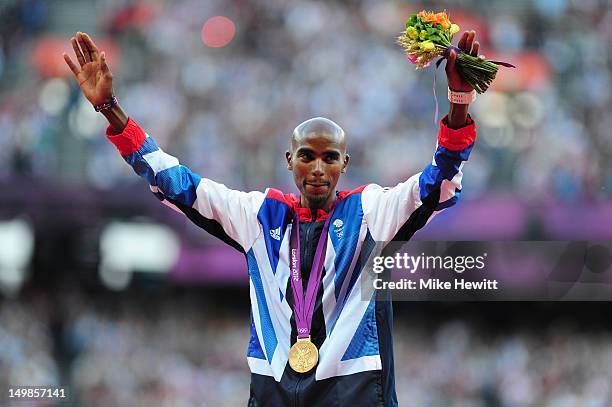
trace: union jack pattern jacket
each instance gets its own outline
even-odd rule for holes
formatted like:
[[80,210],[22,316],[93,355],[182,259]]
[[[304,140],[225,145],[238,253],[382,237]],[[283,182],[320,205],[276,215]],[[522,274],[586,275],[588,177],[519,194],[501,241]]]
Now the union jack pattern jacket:
[[319,350],[319,363],[310,373],[295,373],[288,365],[288,353],[297,336],[292,307],[292,294],[289,278],[289,241],[294,210],[299,213],[303,280],[307,282],[313,255],[327,212],[300,207],[298,197],[272,188],[251,192],[239,191],[198,175],[158,147],[154,140],[131,118],[122,133],[116,135],[108,127],[107,136],[135,172],[147,181],[153,194],[164,204],[180,212],[205,230],[244,253],[248,270],[251,306],[250,335],[246,355],[251,374],[250,406],[396,406],[392,341],[392,308],[389,300],[378,298],[380,292],[374,291],[364,296],[361,289],[365,262],[377,248],[376,242],[407,240],[438,212],[455,204],[461,193],[462,168],[470,153],[476,137],[476,125],[469,116],[467,126],[454,130],[446,126],[446,117],[440,121],[437,144],[432,160],[421,172],[390,188],[368,184],[351,191],[337,192],[338,203],[332,216],[322,277],[312,322],[311,338]]

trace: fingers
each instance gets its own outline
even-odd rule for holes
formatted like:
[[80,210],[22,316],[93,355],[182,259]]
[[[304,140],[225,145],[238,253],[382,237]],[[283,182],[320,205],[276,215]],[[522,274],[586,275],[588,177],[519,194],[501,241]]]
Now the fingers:
[[[71,43],[80,66],[82,67],[89,62],[96,61],[99,56],[99,50],[91,38],[85,33],[77,32],[75,37],[71,37]],[[71,68],[72,71],[76,73],[80,71],[67,55],[64,58]],[[73,69],[73,65],[77,70]]]
[[79,32],[78,31],[77,36],[78,43],[82,51],[84,57],[85,63],[91,62],[92,60],[91,50],[89,49],[87,44],[86,43],[83,33]]
[[467,39],[465,44],[465,48],[462,48],[463,51],[467,53],[470,53],[474,41],[475,35],[475,31],[472,30],[468,32]]
[[112,77],[111,73],[106,61],[105,52],[101,52],[100,56],[101,60],[101,64],[103,73],[111,76]]
[[479,57],[479,51],[480,45],[478,41],[475,41],[475,36],[476,34],[474,30],[465,31],[460,39],[458,43],[458,47],[464,52],[469,54],[475,57]]
[[87,33],[81,33],[81,34],[93,60],[97,60],[97,59],[99,55],[99,51],[97,47],[93,41],[89,36]]
[[462,35],[458,43],[458,47],[463,50],[465,49],[468,36],[468,32],[466,30]]
[[464,52],[469,53],[472,48],[475,36],[475,31],[473,30],[469,30],[471,31],[465,31],[462,36],[458,43],[458,47]]
[[454,68],[457,55],[457,52],[453,49],[452,49],[449,54],[449,56],[447,60],[446,68],[448,69],[452,69]]
[[472,57],[473,56],[477,58],[480,45],[478,41],[474,41],[471,52]]
[[63,56],[65,61],[75,76],[76,76],[79,74],[80,70],[74,63],[71,59],[68,54],[64,53],[63,52]]
[[86,63],[83,54],[79,48],[77,41],[75,37],[71,37],[71,43],[76,56],[79,63],[82,68]]

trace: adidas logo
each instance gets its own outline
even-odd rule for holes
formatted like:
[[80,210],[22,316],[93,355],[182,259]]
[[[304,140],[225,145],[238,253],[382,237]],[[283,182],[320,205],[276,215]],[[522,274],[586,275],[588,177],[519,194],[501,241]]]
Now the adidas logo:
[[281,241],[280,240],[281,228],[280,226],[275,229],[270,229],[269,233],[273,239]]

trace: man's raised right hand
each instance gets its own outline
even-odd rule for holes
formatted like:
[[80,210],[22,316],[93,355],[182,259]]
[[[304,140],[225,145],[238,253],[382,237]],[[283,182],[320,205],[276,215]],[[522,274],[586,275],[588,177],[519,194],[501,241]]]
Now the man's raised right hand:
[[104,52],[100,52],[91,38],[85,33],[77,32],[76,36],[71,38],[71,43],[80,67],[76,65],[66,53],[63,54],[64,59],[74,74],[76,79],[83,94],[93,106],[96,106],[110,101],[113,95],[112,79],[112,75],[106,61]]

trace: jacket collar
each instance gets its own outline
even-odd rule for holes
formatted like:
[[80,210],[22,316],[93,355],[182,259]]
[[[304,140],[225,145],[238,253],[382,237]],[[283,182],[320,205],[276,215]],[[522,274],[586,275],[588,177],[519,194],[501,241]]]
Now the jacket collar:
[[[300,198],[293,196],[293,209],[298,212],[299,221],[304,222],[317,222],[324,221],[328,218],[328,213],[322,209],[313,209],[305,207],[301,207],[300,202],[301,202]],[[339,200],[340,198],[336,192],[336,200]]]

